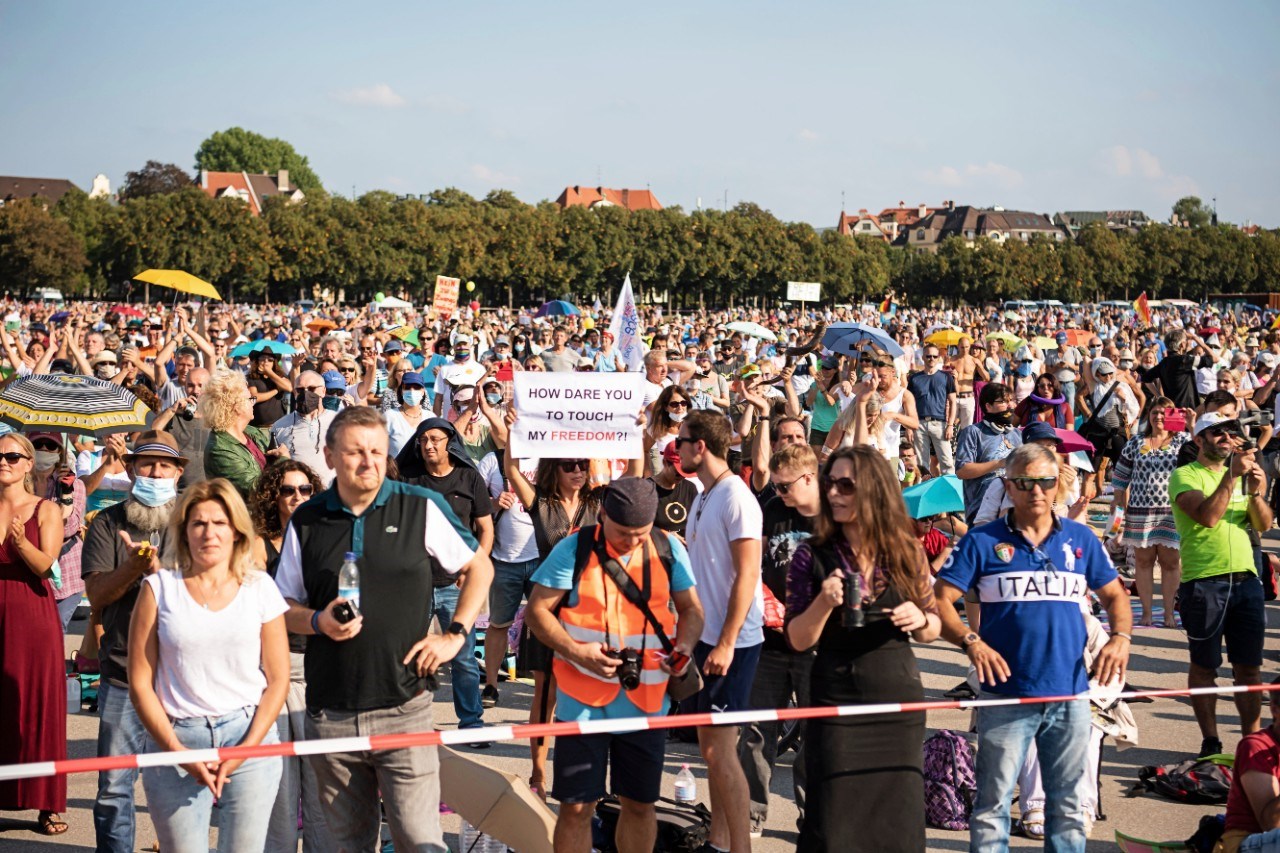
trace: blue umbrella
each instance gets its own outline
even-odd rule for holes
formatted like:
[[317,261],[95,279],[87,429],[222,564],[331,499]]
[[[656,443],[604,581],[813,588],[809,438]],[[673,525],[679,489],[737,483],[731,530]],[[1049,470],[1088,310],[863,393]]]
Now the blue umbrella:
[[864,345],[870,344],[886,352],[893,357],[903,356],[906,352],[888,334],[881,330],[859,322],[841,322],[828,326],[822,340],[822,345],[833,352],[855,357],[859,355]]
[[70,311],[59,311],[49,317],[49,322],[54,323],[60,323],[65,321],[70,315]]
[[571,303],[563,300],[552,300],[543,304],[538,310],[535,315],[536,317],[557,316],[580,315],[581,311]]
[[960,512],[965,509],[962,482],[954,475],[943,475],[912,486],[904,490],[902,494],[909,514],[914,520],[951,512]]
[[249,356],[256,352],[268,351],[280,355],[294,355],[298,350],[290,344],[268,339],[264,339],[257,341],[250,341],[240,344],[231,351],[230,356],[234,358]]

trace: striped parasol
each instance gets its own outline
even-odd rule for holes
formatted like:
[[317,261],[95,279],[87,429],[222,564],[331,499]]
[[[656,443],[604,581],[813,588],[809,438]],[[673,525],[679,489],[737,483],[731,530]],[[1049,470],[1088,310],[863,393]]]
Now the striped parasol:
[[128,390],[114,383],[86,376],[58,374],[46,374],[17,379],[0,392],[0,420],[20,430],[36,429],[69,432],[100,437],[113,433],[141,431],[149,427],[155,416],[154,412]]

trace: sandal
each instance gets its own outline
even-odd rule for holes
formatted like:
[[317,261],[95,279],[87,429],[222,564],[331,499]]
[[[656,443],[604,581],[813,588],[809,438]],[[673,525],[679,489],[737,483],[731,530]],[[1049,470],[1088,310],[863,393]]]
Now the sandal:
[[66,833],[69,827],[67,823],[63,821],[58,813],[47,811],[41,811],[38,817],[37,824],[37,831],[41,834],[48,836],[54,836]]
[[1042,809],[1030,809],[1022,818],[1020,823],[1023,832],[1028,838],[1044,840],[1045,836],[1045,817]]

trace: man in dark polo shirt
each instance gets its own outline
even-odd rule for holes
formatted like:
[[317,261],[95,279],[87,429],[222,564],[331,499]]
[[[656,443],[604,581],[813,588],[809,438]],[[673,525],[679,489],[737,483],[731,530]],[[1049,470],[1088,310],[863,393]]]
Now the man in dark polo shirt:
[[[124,457],[126,472],[134,482],[129,498],[98,513],[87,530],[82,555],[82,571],[88,597],[104,629],[99,655],[101,670],[99,694],[100,719],[97,747],[99,757],[145,753],[147,734],[129,698],[127,675],[129,626],[142,578],[158,568],[158,558],[137,546],[153,544],[156,554],[167,554],[168,523],[176,504],[176,484],[189,460],[181,455],[176,440],[166,432],[147,431],[137,436],[133,452]],[[130,853],[136,849],[134,795],[138,769],[119,769],[99,772],[97,797],[93,809],[97,851],[104,853]]]
[[[427,731],[433,728],[431,705],[435,670],[455,657],[462,648],[487,595],[493,566],[439,493],[386,479],[388,439],[386,421],[374,407],[351,407],[338,414],[326,434],[325,459],[336,475],[333,486],[296,510],[284,539],[276,581],[291,607],[285,618],[290,632],[309,636],[305,659],[308,739]],[[380,792],[396,850],[446,852],[439,820],[439,763],[435,747],[417,747],[375,752],[312,755],[327,825],[339,850],[374,850],[380,825],[378,802]],[[433,566],[463,577],[453,622],[440,634],[431,635]],[[338,575],[346,552],[357,553],[360,572],[359,615],[343,624],[336,617]]]
[[922,351],[926,369],[909,376],[907,387],[914,398],[920,424],[915,433],[914,443],[920,466],[929,469],[931,450],[936,456],[941,474],[955,474],[955,466],[951,442],[954,436],[954,423],[956,411],[957,391],[953,374],[942,369],[941,352],[936,345],[926,344]]

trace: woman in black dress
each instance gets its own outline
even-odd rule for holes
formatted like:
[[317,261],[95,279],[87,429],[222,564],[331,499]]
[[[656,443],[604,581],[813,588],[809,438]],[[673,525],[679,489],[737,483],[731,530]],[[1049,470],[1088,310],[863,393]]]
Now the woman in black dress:
[[[822,706],[922,701],[922,685],[909,641],[932,642],[940,633],[927,559],[913,535],[894,470],[872,446],[856,446],[835,452],[822,471],[821,508],[814,536],[799,547],[788,573],[786,636],[794,650],[817,648],[807,705]],[[806,733],[807,807],[798,849],[820,853],[827,851],[919,851],[925,849],[922,750],[926,716],[921,712],[818,719],[808,721]]]

